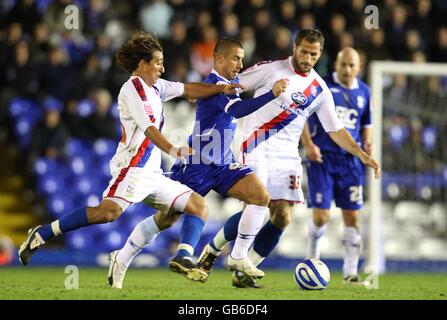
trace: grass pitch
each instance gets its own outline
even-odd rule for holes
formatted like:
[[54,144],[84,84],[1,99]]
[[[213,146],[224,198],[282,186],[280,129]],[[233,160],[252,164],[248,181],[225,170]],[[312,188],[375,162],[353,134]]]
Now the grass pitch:
[[342,284],[342,276],[338,273],[332,273],[332,277],[328,287],[321,291],[307,291],[299,290],[294,281],[292,272],[273,270],[266,270],[266,277],[260,281],[265,287],[264,289],[237,289],[231,286],[231,273],[225,270],[215,270],[205,284],[192,282],[179,275],[163,269],[128,269],[123,290],[111,289],[107,282],[107,268],[79,268],[79,289],[68,290],[64,287],[68,275],[63,267],[44,268],[34,267],[17,267],[13,268],[0,268],[0,299],[4,300],[17,299],[47,299],[51,300],[94,299],[118,300],[133,299],[162,300],[310,300],[314,299],[323,300],[339,299],[344,300],[357,300],[422,299],[442,299],[447,300],[447,274],[396,273],[383,275],[379,277],[378,289],[367,289],[363,287]]

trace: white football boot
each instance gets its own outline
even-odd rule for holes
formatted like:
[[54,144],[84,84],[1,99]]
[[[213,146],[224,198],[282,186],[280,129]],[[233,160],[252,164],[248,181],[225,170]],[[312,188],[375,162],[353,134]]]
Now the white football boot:
[[234,259],[229,255],[227,261],[227,265],[230,271],[239,271],[245,274],[250,277],[257,279],[263,278],[266,274],[261,270],[254,266],[252,262],[248,258],[240,259]]
[[112,288],[122,289],[124,279],[127,269],[127,267],[117,262],[116,257],[119,251],[118,250],[111,253],[110,254],[109,258],[110,266],[109,264],[108,279],[109,284],[110,286],[111,284]]

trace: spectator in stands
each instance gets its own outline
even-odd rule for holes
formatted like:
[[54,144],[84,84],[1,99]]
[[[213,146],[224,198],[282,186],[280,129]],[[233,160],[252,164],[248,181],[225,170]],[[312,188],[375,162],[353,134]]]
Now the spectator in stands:
[[65,148],[68,137],[68,132],[65,126],[61,121],[59,106],[54,108],[49,106],[45,114],[43,121],[36,126],[33,131],[32,138],[29,150],[28,166],[30,171],[28,172],[32,172],[33,165],[35,160],[40,157],[45,157],[49,159],[65,158]]
[[87,118],[87,127],[90,129],[91,139],[96,140],[94,139],[102,138],[111,139],[116,138],[117,134],[116,127],[116,122],[110,112],[110,107],[112,102],[112,98],[109,92],[102,88],[94,91],[93,97],[96,107],[96,111],[91,115]]
[[447,26],[445,27],[441,27],[438,31],[436,44],[432,49],[431,57],[433,62],[442,62],[446,63],[447,61]]

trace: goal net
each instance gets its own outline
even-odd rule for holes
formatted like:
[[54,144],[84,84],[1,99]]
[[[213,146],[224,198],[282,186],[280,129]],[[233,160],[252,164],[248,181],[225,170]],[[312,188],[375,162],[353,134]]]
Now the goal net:
[[369,169],[368,190],[368,204],[363,211],[367,217],[367,265],[372,270],[379,273],[385,272],[384,261],[447,261],[447,167],[447,64],[391,62],[372,62],[370,66],[370,83],[372,91],[373,139],[374,148],[372,156],[380,162],[383,173],[381,180],[374,180]]

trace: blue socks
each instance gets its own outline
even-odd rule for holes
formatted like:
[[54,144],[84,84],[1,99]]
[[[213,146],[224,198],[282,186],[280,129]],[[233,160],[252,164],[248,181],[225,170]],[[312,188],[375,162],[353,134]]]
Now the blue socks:
[[[277,227],[269,220],[261,229],[255,238],[253,244],[253,248],[259,255],[263,257],[267,257],[271,253],[278,243],[282,234],[284,230]],[[224,231],[224,236],[227,241],[234,241],[237,237],[238,231],[238,227],[242,212],[239,212],[230,217],[225,224],[223,229]],[[212,248],[218,251],[221,249],[216,247],[212,240],[210,244]]]
[[257,235],[254,241],[253,246],[254,251],[263,257],[267,257],[271,253],[278,243],[282,234],[284,230],[278,228],[269,220],[261,229]]
[[81,227],[88,226],[89,224],[87,217],[86,207],[82,207],[73,210],[58,220],[53,221],[51,224],[48,224],[38,229],[38,232],[45,242],[54,237],[60,234],[64,233],[81,228]]
[[198,217],[194,215],[186,214],[183,223],[181,231],[180,240],[176,257],[181,258],[188,257],[192,256],[197,245],[200,239],[201,233],[204,227],[205,221]]
[[232,241],[236,240],[238,233],[238,226],[242,215],[242,211],[235,214],[228,219],[224,226],[224,233],[225,239],[229,240],[227,241]]

